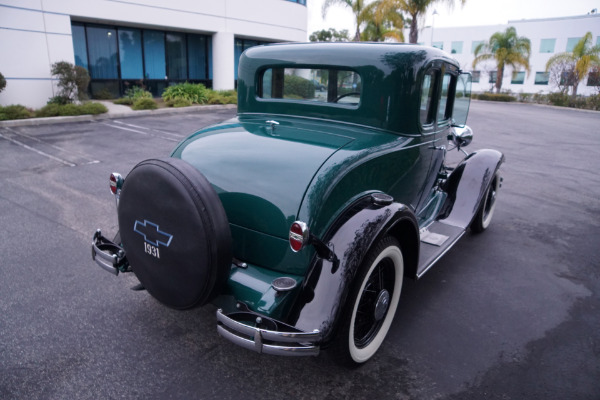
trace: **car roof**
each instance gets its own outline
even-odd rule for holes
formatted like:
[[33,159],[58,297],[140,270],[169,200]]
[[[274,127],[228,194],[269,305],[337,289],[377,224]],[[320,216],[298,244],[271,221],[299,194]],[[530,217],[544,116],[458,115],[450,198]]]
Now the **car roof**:
[[[238,114],[252,113],[281,114],[330,119],[346,123],[356,124],[398,132],[403,130],[414,134],[418,129],[419,90],[415,90],[416,85],[420,85],[421,79],[425,71],[433,65],[445,64],[458,71],[460,65],[445,52],[432,47],[400,43],[367,43],[363,42],[329,43],[299,43],[273,44],[253,47],[245,51],[240,58],[238,73]],[[339,104],[306,102],[290,100],[260,99],[257,92],[262,73],[269,68],[327,68],[353,70],[359,74],[363,83],[363,91],[359,106],[353,109]]]

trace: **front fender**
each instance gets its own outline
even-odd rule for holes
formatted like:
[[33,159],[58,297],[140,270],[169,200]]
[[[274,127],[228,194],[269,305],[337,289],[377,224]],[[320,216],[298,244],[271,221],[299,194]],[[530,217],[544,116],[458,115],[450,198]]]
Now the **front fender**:
[[333,250],[335,257],[333,261],[315,257],[290,317],[290,322],[298,329],[308,331],[318,329],[322,335],[322,344],[329,342],[334,336],[336,327],[356,274],[366,254],[375,242],[381,237],[387,234],[406,236],[399,239],[409,247],[407,261],[409,270],[416,269],[418,257],[418,223],[413,213],[404,205],[397,203],[382,206],[373,203],[370,196],[366,196],[347,209],[330,230],[324,241]]
[[442,188],[448,195],[439,215],[438,220],[450,225],[465,229],[469,226],[476,214],[483,198],[496,172],[504,161],[504,154],[495,150],[485,149],[470,154],[457,166],[448,178]]

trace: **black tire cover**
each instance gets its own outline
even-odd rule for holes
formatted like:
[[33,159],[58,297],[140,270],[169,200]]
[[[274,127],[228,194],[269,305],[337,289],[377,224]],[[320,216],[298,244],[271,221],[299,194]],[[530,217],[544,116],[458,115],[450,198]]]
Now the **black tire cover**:
[[118,208],[118,217],[121,237],[127,258],[135,274],[150,294],[163,303],[173,308],[184,309],[205,304],[219,294],[228,277],[232,260],[230,231],[227,217],[217,194],[208,181],[198,170],[183,160],[172,158],[145,160],[134,167],[124,182]]

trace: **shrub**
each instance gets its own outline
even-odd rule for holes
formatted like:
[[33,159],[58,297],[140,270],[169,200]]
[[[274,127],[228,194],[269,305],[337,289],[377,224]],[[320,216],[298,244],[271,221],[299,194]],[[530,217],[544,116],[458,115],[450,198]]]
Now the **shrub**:
[[192,105],[191,101],[187,99],[182,97],[177,98],[166,101],[166,105],[169,107],[173,107],[177,108],[182,107],[187,107]]
[[0,92],[2,92],[6,86],[6,81],[3,75],[0,72]]
[[58,95],[60,96],[55,96],[50,98],[47,103],[48,104],[54,104],[63,105],[71,103],[72,101],[71,99],[65,96],[64,96]]
[[589,109],[593,110],[600,111],[600,94],[595,94],[597,95],[592,95],[586,98],[586,108]]
[[132,109],[137,110],[154,109],[159,108],[155,100],[151,98],[140,98],[136,100],[135,100],[132,106]]
[[113,101],[114,104],[123,105],[127,105],[131,106],[133,104],[134,100],[133,98],[123,97]]
[[292,98],[292,96],[298,96],[303,99],[314,98],[315,94],[315,90],[314,83],[307,79],[298,76],[292,75],[286,75],[284,83],[284,97],[288,98]]
[[217,91],[210,90],[208,96],[207,104],[237,104],[237,93],[235,90]]
[[558,106],[568,106],[569,104],[569,95],[565,93],[557,92],[553,93],[549,93],[547,96],[548,102],[553,105]]
[[152,93],[138,86],[134,86],[131,88],[126,90],[125,93],[124,97],[136,100],[140,98],[153,98]]
[[86,103],[81,105],[71,104],[62,105],[56,104],[49,104],[36,111],[35,116],[40,117],[67,116],[72,116],[88,114],[97,115],[108,111],[106,107],[99,103]]
[[483,93],[481,94],[475,95],[477,99],[486,101],[490,101],[511,102],[516,101],[516,98],[508,94],[500,93]]
[[51,71],[52,75],[58,77],[59,96],[67,98],[71,100],[77,99],[82,100],[87,98],[87,89],[90,81],[90,77],[86,69],[80,66],[75,66],[67,61],[61,61],[53,64]]
[[33,117],[33,113],[23,105],[11,105],[7,106],[0,106],[0,120],[5,120],[24,119]]
[[205,104],[208,98],[208,90],[204,85],[200,84],[194,84],[186,82],[167,87],[162,94],[162,97],[165,102],[179,98],[183,98],[188,100],[193,103],[200,104]]

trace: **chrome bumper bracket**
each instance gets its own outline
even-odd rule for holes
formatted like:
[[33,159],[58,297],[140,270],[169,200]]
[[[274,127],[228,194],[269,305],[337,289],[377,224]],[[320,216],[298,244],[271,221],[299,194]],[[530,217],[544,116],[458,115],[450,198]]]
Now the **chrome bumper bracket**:
[[117,275],[127,264],[124,250],[119,246],[103,236],[100,230],[98,229],[93,236],[92,245],[92,258],[101,268],[115,275]]
[[229,316],[224,314],[222,310],[218,308],[217,313],[217,331],[221,336],[242,347],[255,352],[274,355],[295,356],[315,356],[319,354],[319,347],[316,343],[321,339],[321,333],[317,330],[310,332],[292,331],[288,332],[268,330],[248,325],[244,323],[237,321]]

